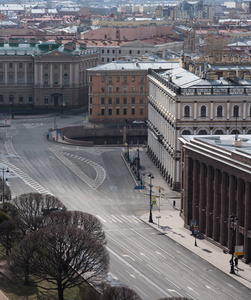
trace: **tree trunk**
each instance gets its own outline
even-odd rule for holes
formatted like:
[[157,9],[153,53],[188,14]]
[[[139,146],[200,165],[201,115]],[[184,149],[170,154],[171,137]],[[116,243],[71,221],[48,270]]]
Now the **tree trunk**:
[[60,300],[64,300],[64,298],[63,294],[64,290],[62,287],[62,285],[61,281],[58,281],[58,299]]

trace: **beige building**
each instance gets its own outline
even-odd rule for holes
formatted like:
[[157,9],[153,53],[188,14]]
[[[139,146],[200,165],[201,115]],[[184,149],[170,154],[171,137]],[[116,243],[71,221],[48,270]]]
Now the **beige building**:
[[35,39],[31,39],[29,43],[19,43],[17,39],[10,39],[8,44],[2,39],[0,43],[0,107],[5,108],[11,107],[12,109],[16,107],[27,106],[35,108],[50,108],[79,107],[87,105],[88,101],[88,86],[87,82],[86,69],[97,65],[98,59],[98,53],[93,50],[86,50],[85,45],[81,46],[77,46],[73,43],[68,43],[61,46],[61,40],[54,42],[46,42],[36,43]]

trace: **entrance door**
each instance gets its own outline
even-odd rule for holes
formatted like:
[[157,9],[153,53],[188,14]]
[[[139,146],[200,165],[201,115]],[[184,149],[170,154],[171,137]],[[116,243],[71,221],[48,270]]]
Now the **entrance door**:
[[58,96],[54,96],[54,107],[58,107],[58,99],[59,97]]

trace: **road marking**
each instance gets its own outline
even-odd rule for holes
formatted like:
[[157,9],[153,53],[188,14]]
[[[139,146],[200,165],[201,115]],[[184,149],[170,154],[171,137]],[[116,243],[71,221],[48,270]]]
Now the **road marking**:
[[164,258],[165,259],[167,258],[159,252],[157,250],[156,253],[157,254]]
[[140,256],[141,255],[148,259],[149,260],[151,259],[144,254],[145,253],[140,252]]
[[199,295],[194,289],[188,286],[187,287],[188,289],[192,291],[196,294]]
[[226,291],[222,289],[222,291],[228,295],[232,298],[236,300],[238,299],[235,298],[230,294]]
[[184,263],[180,261],[178,262],[180,263],[192,271],[193,271],[195,270],[189,267],[189,266]]
[[113,218],[121,223],[123,223],[120,219],[113,215],[111,215],[112,217]]
[[166,263],[164,261],[164,263],[167,267],[171,269],[175,272],[178,273],[178,271],[173,268]]
[[147,266],[148,266],[153,270],[160,275],[161,273],[156,270],[156,269],[151,266],[152,265],[147,264]]
[[184,296],[175,290],[171,289],[167,289],[168,291],[177,293],[182,299],[183,297]]
[[216,300],[216,298],[215,298],[211,295],[205,291],[204,292],[204,293],[211,297],[211,298]]
[[107,222],[107,221],[103,219],[103,218],[98,215],[95,216],[97,217],[105,223]]
[[209,286],[205,285],[206,287],[207,288],[211,290],[218,295],[218,293]]
[[135,285],[133,286],[138,290],[143,294],[144,294],[145,297],[148,298],[150,297]]
[[201,277],[207,281],[211,284],[215,286],[217,286],[207,278],[200,274],[197,276]]
[[188,293],[186,293],[189,297],[190,298],[196,300]]
[[164,278],[179,289],[182,289],[172,281],[166,277]]
[[121,256],[126,257],[127,257],[134,261],[136,261],[130,256],[125,254]]
[[129,277],[137,278],[135,276],[125,269],[125,273],[126,272],[131,276]]
[[131,219],[130,221],[129,219],[130,218],[128,218],[123,215],[120,216],[130,223],[132,223]]
[[199,286],[194,283],[189,279],[184,276],[182,276],[182,277],[191,283],[195,286],[199,288]]
[[125,276],[118,271],[116,272],[127,281],[130,282],[130,280]]

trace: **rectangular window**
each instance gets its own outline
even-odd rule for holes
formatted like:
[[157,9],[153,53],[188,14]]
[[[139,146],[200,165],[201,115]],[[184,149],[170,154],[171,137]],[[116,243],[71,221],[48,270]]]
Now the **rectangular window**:
[[112,110],[113,109],[109,108],[108,113],[110,115],[112,115]]
[[135,97],[132,97],[132,104],[135,104]]
[[102,49],[102,53],[104,53],[104,49]]
[[112,82],[112,76],[109,76],[109,82]]
[[113,55],[115,52],[114,48],[112,51]]
[[132,82],[135,82],[135,76],[132,76]]
[[102,83],[103,82],[105,81],[105,77],[103,75],[101,78]]
[[140,108],[140,115],[143,115],[143,108]]
[[29,95],[29,102],[33,102],[33,96],[31,95]]
[[107,49],[107,54],[109,54],[109,49]]
[[123,92],[126,93],[127,91],[127,85],[124,85],[123,88]]
[[105,98],[101,98],[101,104],[105,104]]
[[132,108],[132,110],[131,114],[134,115],[135,115],[135,108]]
[[103,85],[101,88],[101,92],[105,92],[105,87]]
[[19,95],[19,102],[23,102],[23,95]]
[[120,76],[117,76],[116,79],[117,82],[121,81],[120,80]]
[[140,98],[140,104],[143,104],[144,103],[144,99],[142,98]]
[[12,69],[13,67],[13,63],[9,63],[9,68]]
[[92,104],[92,97],[88,98],[90,99],[90,104]]
[[108,101],[108,102],[111,106],[112,102],[112,98],[109,98]]
[[[33,83],[33,75],[32,74],[28,74],[28,83]],[[47,84],[48,84],[48,83],[47,82]]]
[[48,68],[48,63],[44,64],[44,69],[47,70]]
[[118,108],[116,108],[116,115],[120,115],[120,109]]
[[2,95],[0,95],[0,102],[3,102],[4,100],[4,96]]
[[123,104],[127,104],[127,98],[123,98]]
[[2,70],[3,66],[3,63],[0,63],[0,67]]
[[45,96],[44,99],[44,104],[48,104],[49,100],[48,102],[48,96]]
[[58,68],[58,64],[54,64],[54,69],[57,70]]
[[121,54],[121,50],[119,50],[119,54]]
[[90,82],[92,82],[92,76],[88,77],[90,78]]
[[120,100],[119,98],[116,98],[116,104],[119,104]]
[[93,87],[91,85],[90,87],[90,92],[94,91],[93,90]]
[[132,50],[129,50],[129,54],[132,54]]
[[12,93],[10,96],[9,94],[9,102],[13,102],[14,95],[13,97]]
[[144,76],[141,76],[140,78],[140,82],[144,82]]
[[3,83],[4,83],[4,77],[1,73],[0,78],[0,84]]
[[116,87],[116,92],[119,92],[119,86]]
[[92,108],[90,108],[90,109],[89,112],[90,110],[90,115],[92,115]]
[[123,115],[127,115],[127,108],[123,108]]
[[142,84],[140,87],[140,93],[143,93],[144,91],[144,86]]
[[19,69],[22,69],[23,65],[22,63],[19,63]]
[[138,49],[137,54],[140,54],[140,50],[139,51]]
[[124,76],[124,82],[127,82],[127,76]]
[[132,92],[135,92],[135,86],[132,86],[131,88]]
[[9,75],[9,84],[13,84],[14,80],[14,76],[13,75]]
[[112,85],[109,85],[108,87],[108,91],[111,95],[112,91]]
[[67,68],[67,64],[64,64],[64,70],[68,69]]
[[107,58],[107,62],[109,62],[109,58]]
[[19,75],[18,78],[18,83],[22,84],[23,82],[23,75]]
[[101,115],[105,115],[105,109],[103,107],[101,110]]
[[102,56],[102,62],[104,62],[104,58]]

